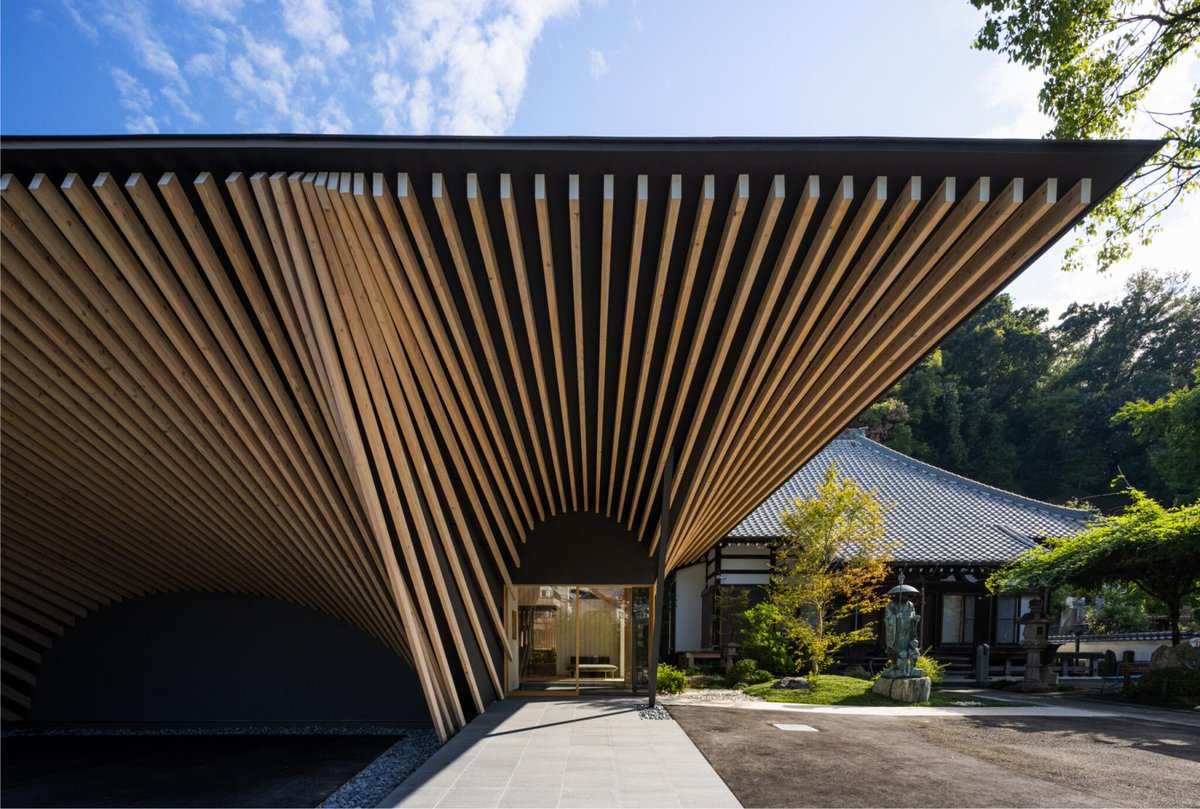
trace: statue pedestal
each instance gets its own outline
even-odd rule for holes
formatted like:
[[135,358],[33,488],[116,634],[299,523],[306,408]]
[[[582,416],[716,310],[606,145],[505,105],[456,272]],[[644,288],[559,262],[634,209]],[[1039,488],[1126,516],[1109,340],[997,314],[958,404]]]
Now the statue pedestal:
[[896,701],[907,703],[925,702],[929,700],[932,684],[929,677],[888,678],[879,677],[872,688],[872,692]]

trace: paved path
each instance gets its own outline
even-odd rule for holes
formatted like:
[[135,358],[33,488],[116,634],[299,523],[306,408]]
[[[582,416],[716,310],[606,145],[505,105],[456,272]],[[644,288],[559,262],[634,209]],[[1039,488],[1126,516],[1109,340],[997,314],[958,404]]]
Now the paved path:
[[629,698],[565,700],[508,698],[490,706],[393,792],[380,806],[429,807],[691,807],[740,807],[737,799],[675,721],[641,720],[636,709],[645,702]]

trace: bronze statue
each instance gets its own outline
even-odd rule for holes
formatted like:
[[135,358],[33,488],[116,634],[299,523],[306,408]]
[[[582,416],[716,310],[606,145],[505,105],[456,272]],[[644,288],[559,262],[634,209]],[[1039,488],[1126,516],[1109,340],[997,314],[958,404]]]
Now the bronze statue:
[[893,665],[883,672],[882,677],[894,679],[924,676],[916,666],[920,652],[917,631],[920,617],[911,601],[905,595],[920,592],[915,588],[904,584],[904,576],[902,572],[899,576],[899,584],[887,592],[895,598],[885,609],[885,643],[888,651],[893,657]]

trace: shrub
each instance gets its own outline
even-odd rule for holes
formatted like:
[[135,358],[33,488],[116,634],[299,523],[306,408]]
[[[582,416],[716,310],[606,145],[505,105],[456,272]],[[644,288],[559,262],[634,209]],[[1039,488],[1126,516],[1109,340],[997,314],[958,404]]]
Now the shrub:
[[1165,667],[1145,672],[1131,692],[1133,697],[1140,700],[1156,701],[1196,706],[1200,706],[1200,670],[1178,667]]
[[675,694],[684,692],[687,687],[687,678],[683,671],[669,664],[659,663],[656,674],[657,692],[665,694]]
[[921,654],[916,661],[916,666],[925,676],[929,677],[933,684],[938,684],[942,682],[944,678],[947,665],[940,662],[925,654]]
[[735,662],[729,671],[727,678],[728,682],[733,685],[742,684],[752,685],[768,681],[773,678],[771,673],[759,667],[758,661],[748,658],[744,658]]
[[688,688],[720,688],[725,686],[726,682],[724,678],[718,675],[707,673],[700,674],[688,674],[686,680]]
[[763,669],[782,676],[795,674],[797,666],[795,650],[782,633],[778,608],[765,601],[743,613],[744,627],[741,649],[742,656],[758,661]]
[[845,668],[842,672],[842,676],[850,677],[855,679],[868,680],[872,679],[872,677],[862,665],[853,665]]

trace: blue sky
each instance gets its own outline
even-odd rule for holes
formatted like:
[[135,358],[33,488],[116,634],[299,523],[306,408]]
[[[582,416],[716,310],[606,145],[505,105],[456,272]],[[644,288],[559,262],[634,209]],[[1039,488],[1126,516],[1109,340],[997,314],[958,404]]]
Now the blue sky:
[[[893,136],[1039,137],[1049,126],[1034,104],[1040,78],[969,45],[982,17],[964,0],[852,3],[575,0],[7,0],[0,30],[0,130],[5,134],[331,132],[378,134]],[[1169,215],[1157,243],[1114,272],[1065,275],[1057,270],[1058,250],[1050,253],[1010,288],[1017,300],[1059,311],[1072,300],[1096,300],[1115,296],[1128,273],[1141,265],[1191,270],[1200,223],[1200,205],[1193,201]],[[1200,70],[1194,62],[1170,73],[1152,103],[1169,102],[1200,80]]]

